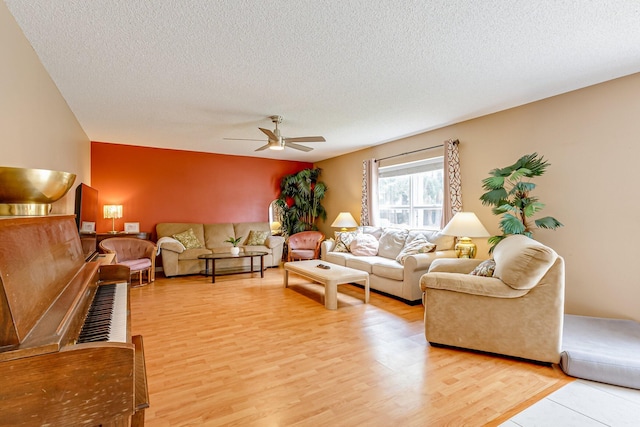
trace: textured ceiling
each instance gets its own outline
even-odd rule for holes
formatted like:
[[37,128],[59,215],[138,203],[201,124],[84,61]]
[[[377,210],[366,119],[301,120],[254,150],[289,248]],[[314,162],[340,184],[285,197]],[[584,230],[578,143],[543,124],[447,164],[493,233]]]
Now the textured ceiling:
[[[640,71],[640,2],[629,0],[484,0],[301,1],[252,0],[4,0],[91,140],[136,145],[306,161],[317,161]],[[269,115],[284,115],[281,131],[284,136],[324,135],[326,142],[305,144],[316,149],[306,154],[295,150],[254,152],[264,142],[226,141],[223,137],[265,139],[257,126],[273,129]]]

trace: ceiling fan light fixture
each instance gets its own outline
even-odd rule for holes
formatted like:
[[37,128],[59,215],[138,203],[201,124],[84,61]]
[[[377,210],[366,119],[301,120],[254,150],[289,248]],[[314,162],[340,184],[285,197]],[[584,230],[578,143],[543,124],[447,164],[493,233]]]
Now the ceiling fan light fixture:
[[[282,121],[282,116],[269,116],[276,127],[273,131],[265,128],[258,128],[262,133],[268,137],[268,142],[264,145],[256,149],[255,151],[262,151],[267,149],[279,151],[283,150],[288,147],[299,151],[308,152],[314,149],[297,143],[322,142],[326,141],[324,137],[320,136],[288,137],[283,137],[278,126]],[[250,139],[227,138],[223,139],[236,140],[252,140]]]

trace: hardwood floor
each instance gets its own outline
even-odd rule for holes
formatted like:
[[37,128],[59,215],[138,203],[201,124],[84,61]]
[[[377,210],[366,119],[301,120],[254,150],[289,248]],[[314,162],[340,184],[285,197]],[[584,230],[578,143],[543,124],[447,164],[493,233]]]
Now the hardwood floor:
[[147,426],[237,426],[360,426],[426,426],[497,425],[571,381],[559,368],[453,349],[431,347],[424,338],[423,306],[411,306],[372,292],[370,304],[363,304],[363,289],[350,285],[339,286],[338,310],[326,310],[322,303],[323,287],[291,274],[289,289],[282,288],[283,268],[266,270],[264,280],[257,273],[216,277],[215,285],[203,276],[167,279],[158,274],[154,285],[131,289],[132,333],[143,334],[151,405],[146,411]]

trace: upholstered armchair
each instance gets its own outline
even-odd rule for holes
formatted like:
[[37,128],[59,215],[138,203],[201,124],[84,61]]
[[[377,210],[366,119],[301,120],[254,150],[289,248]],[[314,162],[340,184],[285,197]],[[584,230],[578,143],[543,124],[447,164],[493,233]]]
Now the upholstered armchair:
[[102,240],[99,244],[100,249],[106,253],[115,253],[115,263],[129,266],[131,275],[138,275],[138,286],[143,285],[143,275],[146,275],[146,283],[152,283],[155,279],[155,260],[157,249],[155,245],[150,241],[136,238],[124,237],[115,237]]
[[474,273],[487,274],[487,268],[475,268],[483,261],[472,259],[434,259],[428,272],[421,277],[420,285],[424,293],[425,319],[425,336],[430,343],[464,348],[550,363],[558,363],[560,359],[564,313],[564,259],[550,248],[524,235],[513,235],[502,240],[492,252],[496,270],[486,276],[470,274]]
[[325,237],[320,231],[304,231],[291,235],[288,240],[288,246],[287,261],[303,260],[318,259],[320,255],[320,246]]

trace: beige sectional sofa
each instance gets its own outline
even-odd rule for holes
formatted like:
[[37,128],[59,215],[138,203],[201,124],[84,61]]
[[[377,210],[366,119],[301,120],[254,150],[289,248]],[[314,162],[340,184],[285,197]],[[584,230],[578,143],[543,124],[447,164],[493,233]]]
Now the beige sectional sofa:
[[[213,224],[191,223],[160,223],[156,225],[156,230],[164,274],[168,277],[193,274],[199,274],[204,268],[204,261],[197,258],[201,255],[211,253],[220,253],[229,252],[232,245],[224,241],[231,237],[236,238],[241,236],[240,246],[242,250],[251,251],[263,251],[269,253],[264,258],[265,267],[278,267],[282,259],[283,247],[285,239],[279,236],[271,236],[269,222],[249,222],[247,223],[223,223]],[[173,236],[186,232],[192,230],[201,247],[187,248],[178,241],[174,240]],[[252,231],[269,235],[262,245],[247,245],[249,236]],[[232,267],[249,266],[250,258],[238,258],[240,259],[225,260],[225,267]]]
[[[455,258],[454,245],[455,241],[454,237],[442,235],[439,231],[429,230],[370,227],[360,227],[345,240],[341,233],[336,233],[336,238],[324,241],[321,247],[321,258],[328,262],[368,272],[370,277],[370,288],[398,298],[410,304],[420,303],[422,298],[422,291],[420,287],[420,277],[427,272],[433,260],[440,258]],[[365,250],[366,255],[360,255],[360,251],[355,250],[353,241],[349,242],[351,236],[364,234],[372,236],[377,243]],[[427,253],[411,253],[416,251],[421,252],[419,241],[432,243],[432,247],[426,247]],[[366,242],[374,242],[367,235]],[[348,245],[348,252],[343,252]]]

